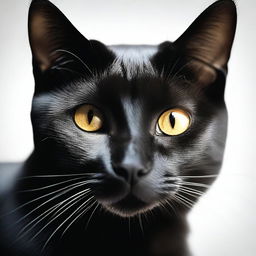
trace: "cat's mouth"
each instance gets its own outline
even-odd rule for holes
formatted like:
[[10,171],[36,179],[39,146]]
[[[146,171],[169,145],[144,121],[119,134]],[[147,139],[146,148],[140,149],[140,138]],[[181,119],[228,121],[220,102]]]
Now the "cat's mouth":
[[139,199],[135,196],[131,194],[130,194],[115,204],[116,207],[121,209],[133,211],[146,206],[146,203]]
[[149,185],[145,184],[138,183],[133,186],[125,182],[121,179],[105,178],[104,183],[96,187],[94,192],[98,202],[107,210],[110,212],[123,217],[129,217],[137,215],[146,211],[153,208],[158,205],[158,194]]
[[[94,191],[97,201],[108,211],[122,217],[130,217],[144,213],[160,205],[161,201],[165,198],[166,194],[160,191],[154,189],[154,187],[148,182],[144,180],[132,185],[125,182],[121,179],[118,179],[109,177],[104,179],[104,182],[99,185],[101,186],[96,186]],[[173,187],[169,187],[168,191],[173,193],[177,190]]]
[[123,217],[130,217],[144,212],[155,207],[157,205],[153,204],[150,204],[143,201],[131,193],[129,193],[126,197],[117,202],[112,204],[106,205],[105,206],[107,209],[108,210],[114,213]]

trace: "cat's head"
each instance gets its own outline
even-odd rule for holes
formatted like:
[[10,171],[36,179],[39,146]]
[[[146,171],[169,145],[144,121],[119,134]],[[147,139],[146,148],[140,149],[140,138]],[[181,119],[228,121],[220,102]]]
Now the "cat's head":
[[29,14],[29,35],[32,52],[35,81],[35,93],[33,101],[32,113],[35,147],[35,158],[38,164],[36,170],[41,174],[68,175],[77,178],[75,185],[82,191],[89,189],[93,198],[109,211],[122,216],[132,216],[164,204],[171,204],[191,206],[218,174],[222,161],[226,135],[227,118],[224,100],[224,91],[227,66],[236,27],[236,9],[232,0],[222,0],[215,3],[202,13],[186,31],[174,42],[165,42],[156,46],[143,45],[139,46],[128,45],[108,46],[94,40],[88,40],[79,33],[62,13],[51,2],[44,0],[32,1]]

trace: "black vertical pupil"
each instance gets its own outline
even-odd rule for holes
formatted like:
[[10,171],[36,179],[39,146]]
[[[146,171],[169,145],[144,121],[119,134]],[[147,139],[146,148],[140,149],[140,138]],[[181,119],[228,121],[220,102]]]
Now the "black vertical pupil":
[[94,113],[92,109],[90,109],[87,114],[88,125],[89,124],[90,124],[94,116]]
[[174,128],[175,124],[175,118],[172,112],[169,116],[170,123],[172,128]]

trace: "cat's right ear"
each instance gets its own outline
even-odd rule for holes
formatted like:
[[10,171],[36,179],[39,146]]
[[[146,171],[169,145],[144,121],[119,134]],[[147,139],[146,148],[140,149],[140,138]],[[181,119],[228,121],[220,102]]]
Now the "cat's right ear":
[[74,46],[74,42],[83,40],[85,45],[89,43],[76,29],[64,15],[59,9],[50,2],[46,0],[33,0],[30,7],[29,12],[28,26],[29,34],[29,39],[34,61],[38,67],[42,72],[47,70],[51,68],[54,64],[63,54],[62,50],[67,50]]
[[59,9],[48,0],[33,0],[29,10],[28,26],[29,34],[29,39],[33,57],[34,70],[42,74],[46,71],[57,65],[64,57],[73,58],[79,64],[87,67],[88,74],[93,69],[98,71],[103,69],[112,61],[113,57],[111,52],[104,45],[97,41],[93,40],[88,40],[79,32]]

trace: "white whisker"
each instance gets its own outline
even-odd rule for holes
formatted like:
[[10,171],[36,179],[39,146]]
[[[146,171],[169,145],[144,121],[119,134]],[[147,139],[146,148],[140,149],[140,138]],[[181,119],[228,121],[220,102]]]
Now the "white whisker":
[[138,215],[139,223],[140,227],[143,235],[144,235],[144,231],[143,226],[141,214]]
[[186,202],[192,206],[194,205],[194,201],[190,199],[185,196],[180,194],[176,194],[176,196],[180,196],[179,197],[184,199]]
[[192,194],[201,196],[205,193],[203,192],[198,190],[187,188],[189,187],[181,186],[179,189],[179,190],[188,192]]
[[178,216],[177,211],[176,210],[174,206],[175,205],[172,205],[171,201],[167,199],[166,198],[165,203],[170,206],[177,218]]
[[81,205],[83,207],[80,207],[80,210],[83,212],[78,213],[78,214],[74,219],[67,227],[63,232],[61,236],[62,238],[64,235],[74,222],[88,211],[96,202],[95,200],[89,207],[87,207],[88,203],[84,205],[85,204]]
[[206,184],[193,182],[180,181],[176,183],[179,185],[187,185],[199,187],[209,188],[211,186]]
[[75,178],[64,181],[57,183],[56,183],[46,186],[38,188],[26,190],[18,191],[19,193],[28,192],[43,190],[49,188],[63,184],[73,181],[85,178],[86,177],[77,177],[79,178]]
[[185,190],[181,189],[179,189],[179,192],[184,194],[189,195],[195,198],[198,198],[199,194],[194,194]]
[[173,198],[180,203],[181,203],[188,208],[191,209],[193,205],[190,205],[192,204],[187,202],[187,201],[180,197],[181,196],[176,194]]
[[[60,213],[49,221],[46,225],[37,232],[29,241],[30,242],[36,238],[41,232],[55,220],[69,209],[74,205],[79,202],[79,201],[83,199],[84,198],[81,198],[77,200],[66,208]],[[73,200],[74,202],[74,199]]]
[[[42,214],[37,217],[29,223],[24,227],[23,228],[18,234],[18,236],[27,228],[37,220],[39,220],[31,227],[20,237],[17,239],[20,239],[25,236],[25,235],[42,221],[48,216],[52,213],[57,209],[59,209],[54,213],[56,214],[75,200],[76,200],[85,195],[89,193],[90,191],[91,190],[87,189],[83,191],[81,191],[70,197],[62,201],[56,205],[52,207]],[[60,208],[58,208],[66,202],[67,201],[68,201],[67,204],[66,204]],[[49,211],[50,209],[50,213]],[[75,199],[72,199],[73,198]],[[70,200],[71,199],[73,200]],[[45,214],[46,213],[48,214]]]
[[[81,205],[67,218],[60,224],[50,236],[45,243],[41,251],[42,252],[46,247],[49,242],[54,235],[68,220],[80,209],[94,198],[94,196],[92,196],[88,199]],[[60,215],[64,213],[63,212],[64,212],[68,209],[69,208],[65,209],[65,211],[64,210]],[[52,220],[52,221],[59,216],[59,215],[57,216]],[[46,225],[47,226],[49,223]],[[69,207],[70,209],[70,206]]]
[[[92,183],[88,181],[82,181],[77,183],[76,183],[57,190],[49,193],[45,195],[41,196],[26,203],[20,206],[13,210],[9,213],[7,214],[10,214],[24,207],[25,206],[30,204],[43,198],[56,193],[58,194],[53,197],[49,199],[45,202],[40,205],[25,215],[20,219],[16,222],[14,223],[16,224],[23,220],[24,219],[32,213],[41,207],[49,202],[74,189],[87,184],[88,184]],[[59,193],[58,192],[62,191],[63,192]]]
[[[86,225],[86,230],[88,228],[90,221],[91,220],[93,216],[100,204],[98,203],[97,203],[89,218]],[[95,200],[95,202],[96,202],[96,201]]]
[[180,175],[176,177],[183,178],[196,178],[194,179],[198,178],[202,179],[200,178],[214,178],[220,176],[217,174],[215,175],[203,175],[197,176],[199,175],[191,176],[180,176]]
[[32,178],[49,178],[64,177],[80,176],[85,176],[85,177],[89,175],[94,175],[98,173],[74,173],[72,174],[66,174],[58,175],[60,174],[44,175],[36,175],[28,176],[20,177],[19,180],[27,179]]

